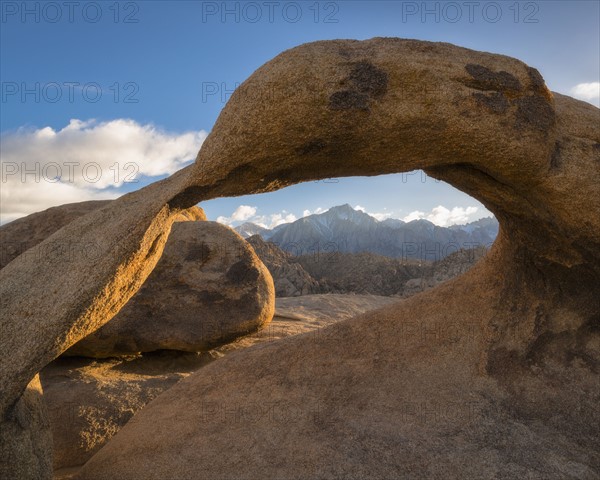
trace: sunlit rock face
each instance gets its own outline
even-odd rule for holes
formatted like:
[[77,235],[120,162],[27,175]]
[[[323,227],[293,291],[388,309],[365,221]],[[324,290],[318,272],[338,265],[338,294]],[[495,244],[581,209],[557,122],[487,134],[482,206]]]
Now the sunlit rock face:
[[[2,413],[8,412],[34,374],[65,349],[109,320],[138,289],[158,260],[174,217],[183,209],[205,199],[274,190],[298,182],[321,178],[401,172],[420,168],[477,198],[499,218],[500,232],[492,251],[468,273],[429,292],[322,330],[318,336],[300,336],[227,357],[190,376],[151,403],[84,466],[78,478],[255,477],[316,478],[489,477],[594,478],[600,466],[596,407],[600,399],[597,379],[600,272],[599,109],[548,91],[539,72],[515,59],[444,44],[398,39],[319,41],[283,53],[257,70],[233,95],[204,144],[195,164],[160,182],[123,197],[65,227],[40,244],[77,238],[97,241],[101,255],[92,262],[76,256],[68,262],[34,262],[31,255],[16,258],[0,272],[2,319]],[[217,413],[206,414],[206,405],[216,405]]]
[[[7,265],[12,260],[40,243],[66,225],[80,217],[110,204],[112,200],[99,200],[66,204],[58,206],[20,218],[0,227],[0,269]],[[207,220],[202,208],[196,206],[183,212],[180,219],[196,221]],[[95,244],[84,245],[74,240],[70,246],[71,250],[86,250],[89,257],[93,256]],[[38,252],[44,256],[56,255],[56,251],[65,246],[65,241],[57,244],[48,244],[46,249]]]

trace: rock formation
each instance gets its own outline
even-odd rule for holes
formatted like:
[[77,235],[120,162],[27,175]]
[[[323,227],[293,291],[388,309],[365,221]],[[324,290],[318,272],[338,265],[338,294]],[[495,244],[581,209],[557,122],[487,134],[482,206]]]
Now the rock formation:
[[174,225],[160,260],[142,287],[111,321],[67,350],[65,354],[100,358],[166,349],[194,352],[207,350],[257,330],[269,322],[273,315],[275,297],[271,276],[249,245],[230,228],[215,222],[179,222]]
[[[111,200],[103,200],[99,201],[88,201],[61,205],[17,219],[0,227],[0,269],[18,256],[40,243],[58,230],[79,217],[110,204]],[[206,220],[206,216],[201,208],[195,206],[182,213],[181,219],[195,221]],[[56,250],[52,244],[45,252],[50,255]],[[86,248],[73,242],[72,248]]]
[[52,453],[53,439],[50,431],[46,404],[43,398],[43,389],[37,374],[28,385],[25,391],[0,424],[0,479],[52,479]]
[[[108,357],[164,349],[191,351],[205,350],[257,329],[271,318],[274,301],[270,286],[271,280],[257,257],[241,238],[229,228],[213,222],[206,222],[204,211],[197,206],[183,211],[170,233],[166,248],[156,268],[144,285],[111,322],[70,348],[65,354],[93,357]],[[19,219],[0,228],[7,261],[14,253],[26,251],[78,217],[108,205],[111,201],[90,201],[59,206]],[[57,250],[52,247],[45,254],[51,255]]]
[[422,267],[422,274],[406,281],[402,287],[401,295],[405,298],[410,296],[435,287],[440,284],[465,273],[484,257],[488,250],[484,247],[474,248],[475,249],[460,250],[451,254],[444,258],[429,265]]
[[282,250],[277,246],[270,242],[265,242],[258,234],[247,238],[247,241],[267,268],[272,276],[277,297],[289,297],[327,292],[327,288],[322,286],[298,263],[294,262],[291,254]]
[[142,356],[108,359],[101,361],[83,358],[60,358],[45,367],[39,375],[44,389],[44,401],[47,407],[53,441],[53,463],[55,471],[80,466],[90,458],[141,408],[155,397],[212,359],[206,354],[186,354],[178,352],[160,352]]
[[64,226],[79,217],[109,204],[110,200],[105,201],[90,201],[68,204],[55,207],[20,218],[0,227],[0,269],[21,254],[38,244]]
[[[480,200],[500,221],[500,233],[490,253],[464,276],[408,300],[325,328],[317,339],[303,335],[231,355],[202,369],[154,400],[85,465],[78,478],[253,477],[308,478],[434,476],[470,478],[499,477],[593,478],[599,470],[597,354],[600,286],[600,191],[598,108],[548,91],[539,72],[515,59],[444,44],[395,39],[317,42],[288,50],[260,68],[234,92],[192,166],[76,220],[36,246],[77,238],[97,242],[100,258],[93,261],[76,254],[70,262],[40,263],[25,255],[16,258],[0,271],[0,297],[2,312],[2,416],[6,419],[35,373],[64,350],[108,321],[138,289],[158,260],[174,217],[183,209],[207,198],[265,192],[303,181],[351,175],[375,175],[423,168],[429,176],[442,179]],[[268,87],[268,101],[259,94]]]
[[170,351],[162,351],[142,355],[105,359],[100,361],[86,358],[61,357],[48,365],[40,372],[52,435],[54,456],[53,460],[55,477],[79,468],[122,428],[141,408],[158,395],[194,371],[225,355],[257,344],[273,342],[289,336],[307,332],[313,332],[322,327],[393,302],[390,298],[385,297],[354,295],[309,295],[301,297],[278,299],[274,319],[266,328],[205,353],[199,354]]

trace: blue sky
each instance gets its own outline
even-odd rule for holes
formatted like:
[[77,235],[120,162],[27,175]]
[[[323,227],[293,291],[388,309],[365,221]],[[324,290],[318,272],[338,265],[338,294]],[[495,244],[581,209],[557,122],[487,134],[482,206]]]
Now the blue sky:
[[[3,170],[0,195],[2,222],[60,203],[97,198],[110,198],[166,176],[190,161],[217,118],[231,90],[265,62],[285,49],[310,41],[339,38],[365,39],[380,35],[448,42],[466,47],[514,56],[539,69],[552,90],[577,96],[598,105],[600,70],[600,1],[407,2],[395,1],[285,2],[202,2],[196,1],[78,2],[70,7],[62,2],[1,2],[0,63],[2,90],[0,122]],[[210,218],[233,222],[249,219],[269,225],[342,203],[361,206],[368,212],[403,218],[417,211],[447,223],[486,215],[479,203],[451,187],[418,174],[402,177],[348,178],[303,184],[265,195],[216,200],[202,204]],[[95,165],[85,173],[79,164],[67,176],[65,161],[95,162],[102,169],[99,181]],[[124,178],[134,178],[135,183],[122,183]],[[451,212],[440,214],[439,205]],[[475,213],[467,207],[479,207]]]

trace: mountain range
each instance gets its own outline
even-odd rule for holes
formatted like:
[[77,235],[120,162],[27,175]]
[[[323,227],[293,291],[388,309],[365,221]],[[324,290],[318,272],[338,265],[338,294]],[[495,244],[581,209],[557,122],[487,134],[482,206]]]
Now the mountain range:
[[465,272],[475,264],[486,252],[485,247],[457,251],[436,262],[393,258],[366,252],[360,253],[345,253],[339,252],[302,255],[296,256],[282,250],[257,234],[247,238],[256,253],[272,275],[277,297],[288,297],[304,295],[329,293],[344,294],[364,294],[407,297],[433,287]]
[[498,234],[498,221],[491,216],[463,225],[455,225],[448,227],[437,226],[428,220],[421,219],[407,222],[397,219],[388,219],[380,221],[362,211],[353,209],[349,204],[333,207],[324,213],[310,215],[290,223],[282,224],[271,230],[249,222],[234,228],[244,239],[257,234],[263,239],[296,256],[332,253],[361,253],[366,252],[394,258],[437,261],[459,250],[491,245]]

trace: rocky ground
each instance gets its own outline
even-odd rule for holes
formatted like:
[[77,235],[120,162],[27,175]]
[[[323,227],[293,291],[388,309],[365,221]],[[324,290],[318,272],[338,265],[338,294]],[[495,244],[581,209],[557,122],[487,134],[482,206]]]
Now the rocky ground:
[[392,303],[398,299],[366,295],[342,295],[330,294],[277,299],[275,316],[268,326],[253,334],[241,337],[233,342],[212,350],[196,353],[164,350],[140,355],[99,359],[80,357],[61,357],[44,368],[40,376],[49,412],[54,444],[54,464],[56,480],[67,480],[132,418],[147,403],[182,379],[204,366],[233,352],[266,343],[275,342],[289,336],[312,332],[316,335],[319,328]]

